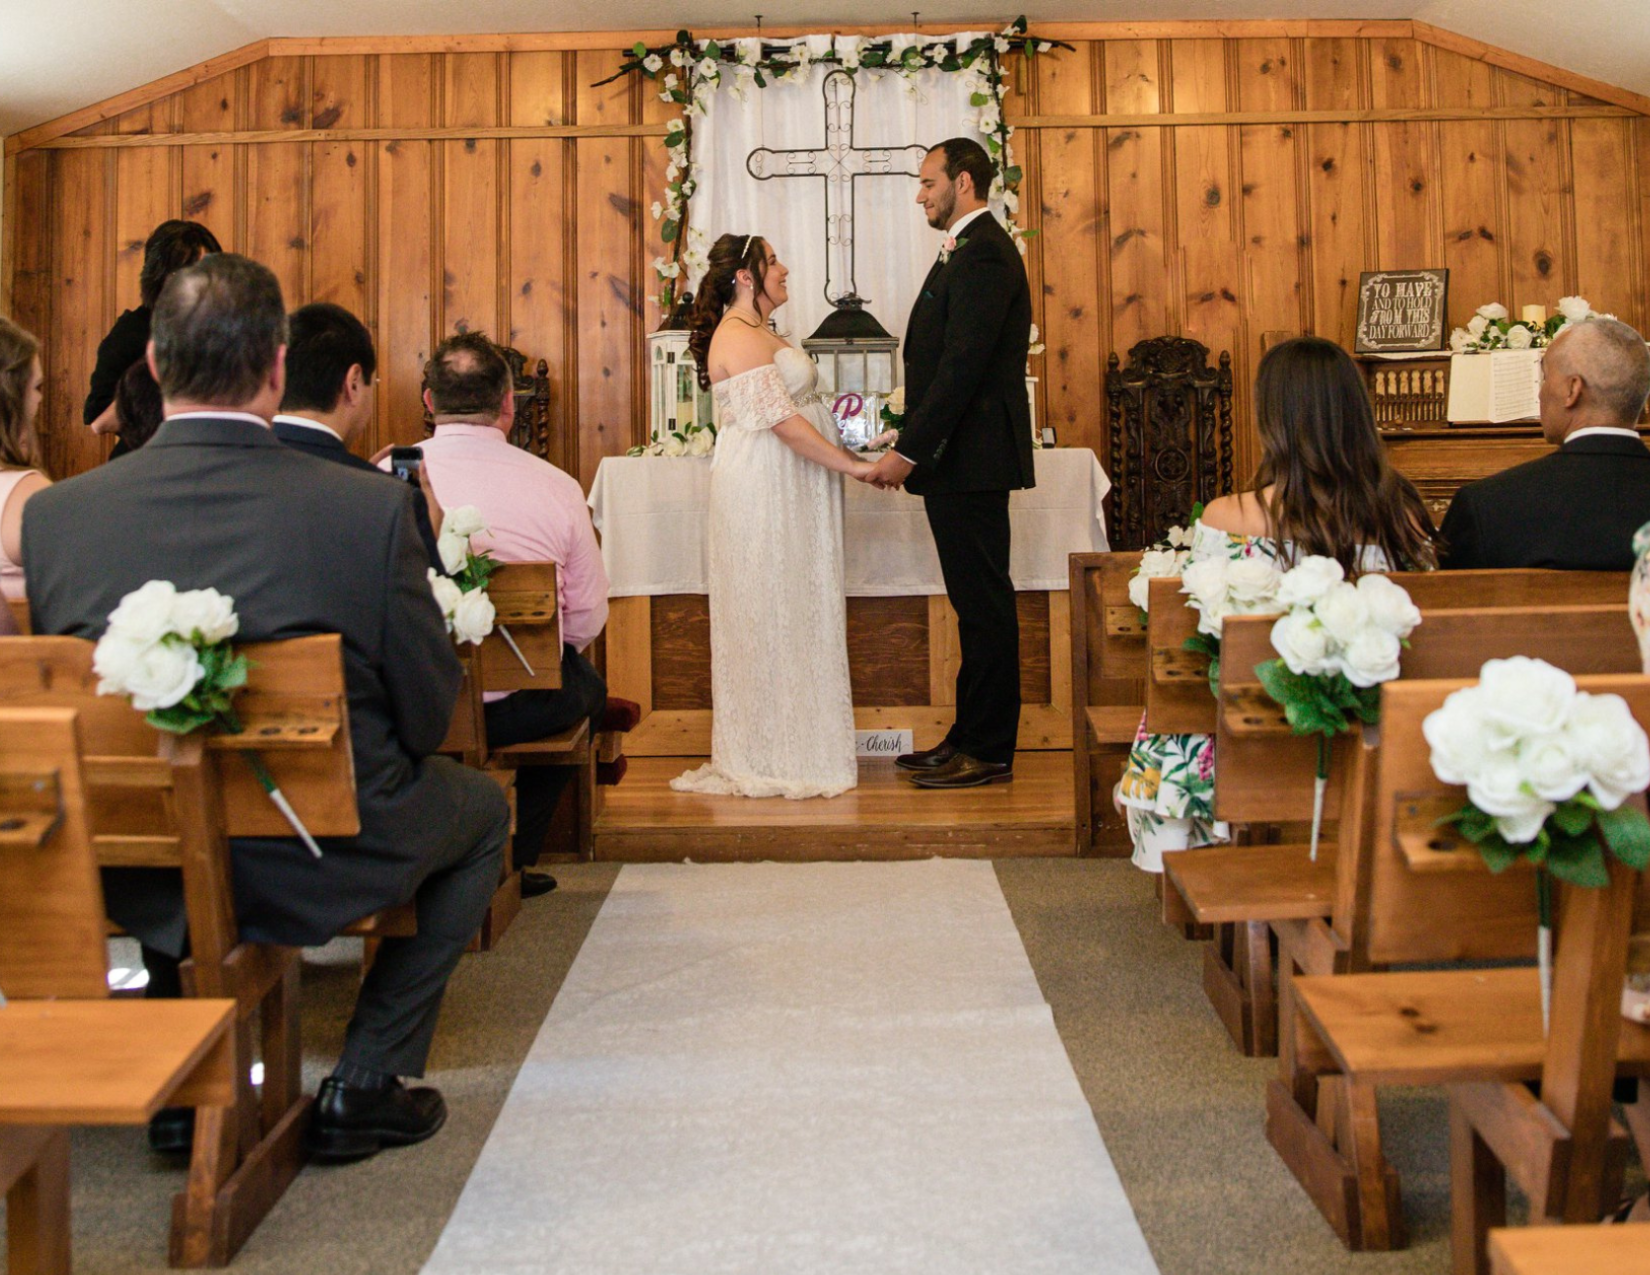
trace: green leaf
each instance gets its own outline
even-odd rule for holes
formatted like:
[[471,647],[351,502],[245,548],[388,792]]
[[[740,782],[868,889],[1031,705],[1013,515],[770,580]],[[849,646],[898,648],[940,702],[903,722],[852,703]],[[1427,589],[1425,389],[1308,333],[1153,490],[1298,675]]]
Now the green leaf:
[[767,82],[762,72],[759,68],[755,73],[754,80],[755,85],[760,88],[766,87]]
[[876,49],[870,49],[863,52],[861,58],[861,65],[874,68],[886,65],[886,55],[884,51]]
[[722,50],[720,45],[715,41],[711,41],[706,45],[703,56],[714,61],[720,60],[722,55]]
[[667,220],[661,223],[661,240],[665,243],[671,243],[675,241],[678,235],[679,223]]
[[1476,843],[1481,856],[1492,873],[1498,874],[1510,867],[1521,857],[1518,850],[1506,842],[1497,833],[1492,833]]
[[1594,822],[1595,813],[1586,806],[1572,800],[1559,804],[1550,817],[1563,833],[1572,837],[1580,836],[1588,831]]
[[980,92],[974,92],[970,98],[970,103],[974,108],[983,107],[989,104],[991,100],[990,95]]
[[1561,835],[1553,840],[1547,855],[1547,866],[1555,878],[1573,885],[1591,888],[1601,888],[1609,885],[1609,873],[1606,865],[1603,848],[1597,838],[1591,836],[1575,837]]
[[1006,167],[1003,171],[1003,177],[1006,184],[1011,187],[1020,184],[1024,173],[1019,165]]
[[1611,811],[1600,811],[1596,817],[1600,831],[1618,860],[1632,869],[1642,870],[1650,865],[1650,822],[1642,812],[1634,807],[1624,804]]
[[648,49],[644,42],[638,40],[632,48],[632,52],[636,59],[640,60],[645,59],[648,55]]

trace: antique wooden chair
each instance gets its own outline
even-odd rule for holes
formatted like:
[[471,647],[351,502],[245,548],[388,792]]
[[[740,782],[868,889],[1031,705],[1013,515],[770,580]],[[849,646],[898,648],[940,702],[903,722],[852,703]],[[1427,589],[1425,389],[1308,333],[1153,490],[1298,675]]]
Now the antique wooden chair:
[[[56,706],[78,710],[94,852],[100,866],[168,868],[181,871],[191,950],[184,974],[194,996],[234,998],[238,1010],[229,1042],[237,1101],[196,1121],[194,1160],[205,1166],[175,1200],[171,1250],[174,1266],[223,1265],[236,1252],[302,1166],[301,1136],[310,1103],[301,1090],[297,949],[241,943],[234,916],[227,843],[230,837],[290,837],[292,829],[266,796],[240,753],[255,749],[313,836],[354,836],[359,830],[340,641],[334,634],[242,647],[252,664],[248,683],[235,702],[246,729],[242,734],[179,737],[155,731],[123,698],[97,696],[91,642],[67,637],[0,638],[0,707]],[[258,1019],[264,1076],[261,1092],[251,1082],[254,1018]]]
[[1232,371],[1230,353],[1221,352],[1216,368],[1207,367],[1208,349],[1194,339],[1164,335],[1132,346],[1126,368],[1114,351],[1108,358],[1105,385],[1110,443],[1108,472],[1113,482],[1111,517],[1107,520],[1112,544],[1119,549],[1142,549],[1158,540],[1170,526],[1188,524],[1192,508],[1233,490]]
[[[9,1270],[15,1275],[66,1275],[70,1268],[68,1128],[78,1124],[142,1124],[164,1105],[195,1105],[204,1117],[235,1102],[232,1045],[236,1003],[228,998],[178,1001],[111,1001],[108,997],[102,890],[92,848],[75,710],[62,708],[0,709],[0,989],[13,1000],[0,1009],[0,1187],[7,1199]],[[222,1178],[222,1165],[201,1155],[192,1162],[186,1196],[210,1196]]]
[[1140,613],[1128,596],[1129,582],[1139,565],[1140,552],[1075,554],[1069,557],[1074,788],[1076,803],[1077,852],[1081,855],[1095,854],[1097,826],[1111,834],[1102,853],[1127,844],[1126,833],[1112,811],[1110,792],[1137,732],[1144,703],[1142,681],[1145,674],[1145,627]]

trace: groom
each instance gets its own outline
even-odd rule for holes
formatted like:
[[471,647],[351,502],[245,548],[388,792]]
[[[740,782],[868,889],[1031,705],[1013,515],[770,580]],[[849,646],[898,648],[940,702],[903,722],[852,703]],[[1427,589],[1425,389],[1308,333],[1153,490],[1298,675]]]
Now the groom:
[[1026,273],[1012,239],[986,207],[996,168],[979,143],[958,137],[930,149],[920,169],[918,200],[933,227],[947,232],[942,251],[924,283],[908,323],[904,353],[907,410],[897,447],[879,461],[867,480],[881,486],[902,486],[922,496],[950,601],[957,613],[962,657],[956,684],[956,720],[944,741],[936,748],[901,756],[896,761],[923,788],[962,788],[1011,779],[1020,709],[1018,620],[1010,567],[1009,492],[1035,485],[1025,373],[1032,313]]

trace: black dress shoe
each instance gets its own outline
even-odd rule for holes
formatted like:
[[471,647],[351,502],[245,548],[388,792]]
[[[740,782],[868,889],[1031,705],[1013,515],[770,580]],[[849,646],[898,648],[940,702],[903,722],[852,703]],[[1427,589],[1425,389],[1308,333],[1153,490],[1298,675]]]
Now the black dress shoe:
[[929,771],[937,769],[949,763],[959,753],[947,740],[938,745],[931,749],[918,751],[898,756],[894,762],[897,767],[910,771]]
[[190,1155],[192,1148],[196,1113],[193,1107],[166,1107],[158,1111],[151,1119],[148,1126],[148,1142],[151,1150],[161,1155]]
[[558,882],[550,873],[532,872],[523,870],[521,874],[520,892],[523,899],[538,897],[549,893],[557,889]]
[[984,762],[957,752],[943,767],[911,775],[914,785],[925,788],[944,789],[967,788],[997,782],[1012,781],[1012,765]]
[[443,1098],[436,1089],[425,1087],[407,1089],[398,1079],[381,1089],[350,1088],[332,1076],[322,1082],[305,1137],[305,1148],[313,1158],[324,1161],[346,1161],[366,1158],[386,1147],[410,1145],[430,1138],[443,1126],[447,1114]]

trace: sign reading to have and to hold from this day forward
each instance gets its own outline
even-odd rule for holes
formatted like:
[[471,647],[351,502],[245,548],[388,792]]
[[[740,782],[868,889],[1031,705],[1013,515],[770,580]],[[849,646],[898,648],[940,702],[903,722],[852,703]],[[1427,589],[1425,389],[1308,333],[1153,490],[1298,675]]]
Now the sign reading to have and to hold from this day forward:
[[1444,343],[1444,324],[1448,269],[1418,269],[1398,271],[1364,272],[1360,275],[1359,304],[1355,347],[1356,353],[1373,353],[1441,350]]

